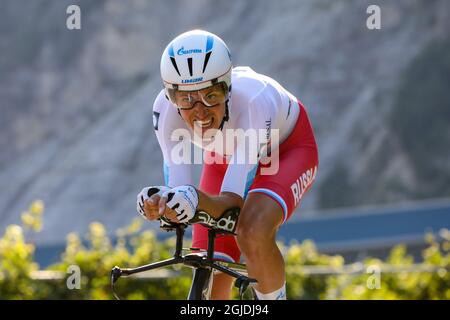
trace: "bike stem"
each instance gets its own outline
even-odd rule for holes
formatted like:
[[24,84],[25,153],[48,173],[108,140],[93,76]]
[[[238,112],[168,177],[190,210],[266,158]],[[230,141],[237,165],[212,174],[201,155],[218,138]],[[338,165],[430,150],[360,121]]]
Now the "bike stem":
[[176,249],[174,254],[174,258],[181,258],[182,249],[183,245],[183,240],[186,226],[182,225],[177,225],[176,230]]
[[208,229],[208,240],[207,257],[207,261],[211,261],[212,263],[214,256],[214,251],[215,239],[217,232],[216,230],[212,229]]

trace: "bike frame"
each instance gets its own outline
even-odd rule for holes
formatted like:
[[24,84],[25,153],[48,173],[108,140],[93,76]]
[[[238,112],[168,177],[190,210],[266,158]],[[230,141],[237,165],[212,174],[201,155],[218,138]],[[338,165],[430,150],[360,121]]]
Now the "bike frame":
[[222,272],[235,278],[235,287],[239,288],[239,294],[241,301],[248,286],[255,286],[257,281],[239,272],[245,270],[245,265],[241,264],[221,262],[214,260],[214,241],[217,234],[225,232],[217,229],[209,228],[208,233],[208,247],[206,255],[192,254],[182,255],[183,237],[187,226],[182,224],[177,224],[164,229],[168,231],[176,230],[176,246],[174,256],[169,259],[130,269],[122,269],[116,265],[111,271],[111,284],[113,293],[116,299],[121,300],[115,292],[115,282],[122,276],[129,276],[138,273],[172,265],[181,264],[193,268],[193,278],[190,290],[188,296],[188,300],[209,300],[210,298],[214,270]]

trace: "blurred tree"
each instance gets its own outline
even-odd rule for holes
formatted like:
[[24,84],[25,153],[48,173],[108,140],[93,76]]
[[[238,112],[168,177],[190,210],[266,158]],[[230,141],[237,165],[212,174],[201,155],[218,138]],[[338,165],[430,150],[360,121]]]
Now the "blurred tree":
[[[13,225],[9,226],[0,241],[0,299],[113,299],[109,282],[110,271],[116,265],[132,267],[171,257],[175,244],[174,237],[160,243],[152,231],[139,232],[142,220],[135,220],[128,226],[117,231],[118,241],[113,245],[102,224],[94,221],[90,226],[86,247],[76,233],[67,235],[67,245],[60,262],[47,269],[59,271],[66,275],[63,279],[50,281],[34,280],[30,275],[40,267],[33,261],[34,245],[26,242],[22,228],[31,228],[37,231],[42,223],[42,214],[44,207],[43,202],[34,202],[23,216],[24,227]],[[397,273],[382,272],[379,289],[368,286],[368,279],[371,275],[366,273],[338,274],[346,266],[342,256],[331,256],[319,253],[313,242],[309,241],[287,245],[279,243],[286,260],[287,290],[288,299],[450,299],[450,230],[440,230],[439,239],[427,234],[428,247],[423,252],[423,266],[433,267],[436,271],[410,272],[406,271]],[[117,292],[124,299],[186,299],[191,281],[191,270],[187,268],[176,268],[177,275],[172,278],[146,280],[129,278],[123,278],[118,284]],[[411,267],[415,261],[407,253],[405,246],[401,245],[394,247],[386,262],[371,258],[366,259],[361,266],[363,271],[369,266],[378,266],[382,269],[387,266]],[[68,266],[77,265],[81,271],[81,289],[69,290],[66,284]],[[332,272],[311,275],[305,271],[308,266],[324,267],[334,270],[336,274]],[[233,289],[233,297],[237,299],[237,289]]]

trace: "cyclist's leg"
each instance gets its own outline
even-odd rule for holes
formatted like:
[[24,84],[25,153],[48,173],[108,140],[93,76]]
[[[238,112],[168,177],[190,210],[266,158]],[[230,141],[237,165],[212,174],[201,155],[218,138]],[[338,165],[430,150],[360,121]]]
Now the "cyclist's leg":
[[[223,178],[226,171],[227,164],[209,164],[205,163],[202,172],[200,180],[199,189],[212,195],[216,195],[219,194]],[[234,236],[217,235],[215,243],[215,257],[226,261],[239,262],[240,252]],[[230,299],[231,295],[231,290],[234,279],[226,274],[219,273],[214,275],[211,299],[219,299],[221,300]],[[193,247],[204,249],[207,250],[208,229],[198,224],[193,224]],[[205,152],[205,156],[211,159],[212,155]]]
[[315,178],[318,162],[317,149],[312,131],[304,108],[301,106],[300,118],[293,133],[280,147],[278,172],[273,175],[262,175],[258,173],[246,199],[239,219],[237,232],[239,246],[246,259],[249,276],[258,279],[257,291],[261,294],[269,294],[266,298],[276,299],[276,294],[281,293],[285,282],[284,261],[275,241],[277,231],[280,225],[290,217],[304,194],[310,187]]
[[278,203],[265,195],[260,193],[252,193],[248,195],[238,223],[238,243],[241,250],[246,259],[246,263],[249,277],[257,279],[258,283],[256,290],[262,293],[269,293],[282,288],[285,282],[285,276],[284,261],[280,251],[276,243],[276,235],[278,227],[283,223],[283,212]]

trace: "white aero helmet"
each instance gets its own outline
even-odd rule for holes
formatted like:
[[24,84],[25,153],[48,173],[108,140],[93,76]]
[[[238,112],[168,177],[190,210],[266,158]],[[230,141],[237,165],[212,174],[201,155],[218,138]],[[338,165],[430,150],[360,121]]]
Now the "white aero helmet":
[[217,36],[209,32],[201,30],[193,30],[184,33],[178,36],[169,43],[163,53],[160,66],[162,79],[167,93],[173,90],[188,91],[200,90],[213,85],[223,82],[229,91],[231,84],[231,75],[232,67],[231,56],[227,47],[223,40]]

